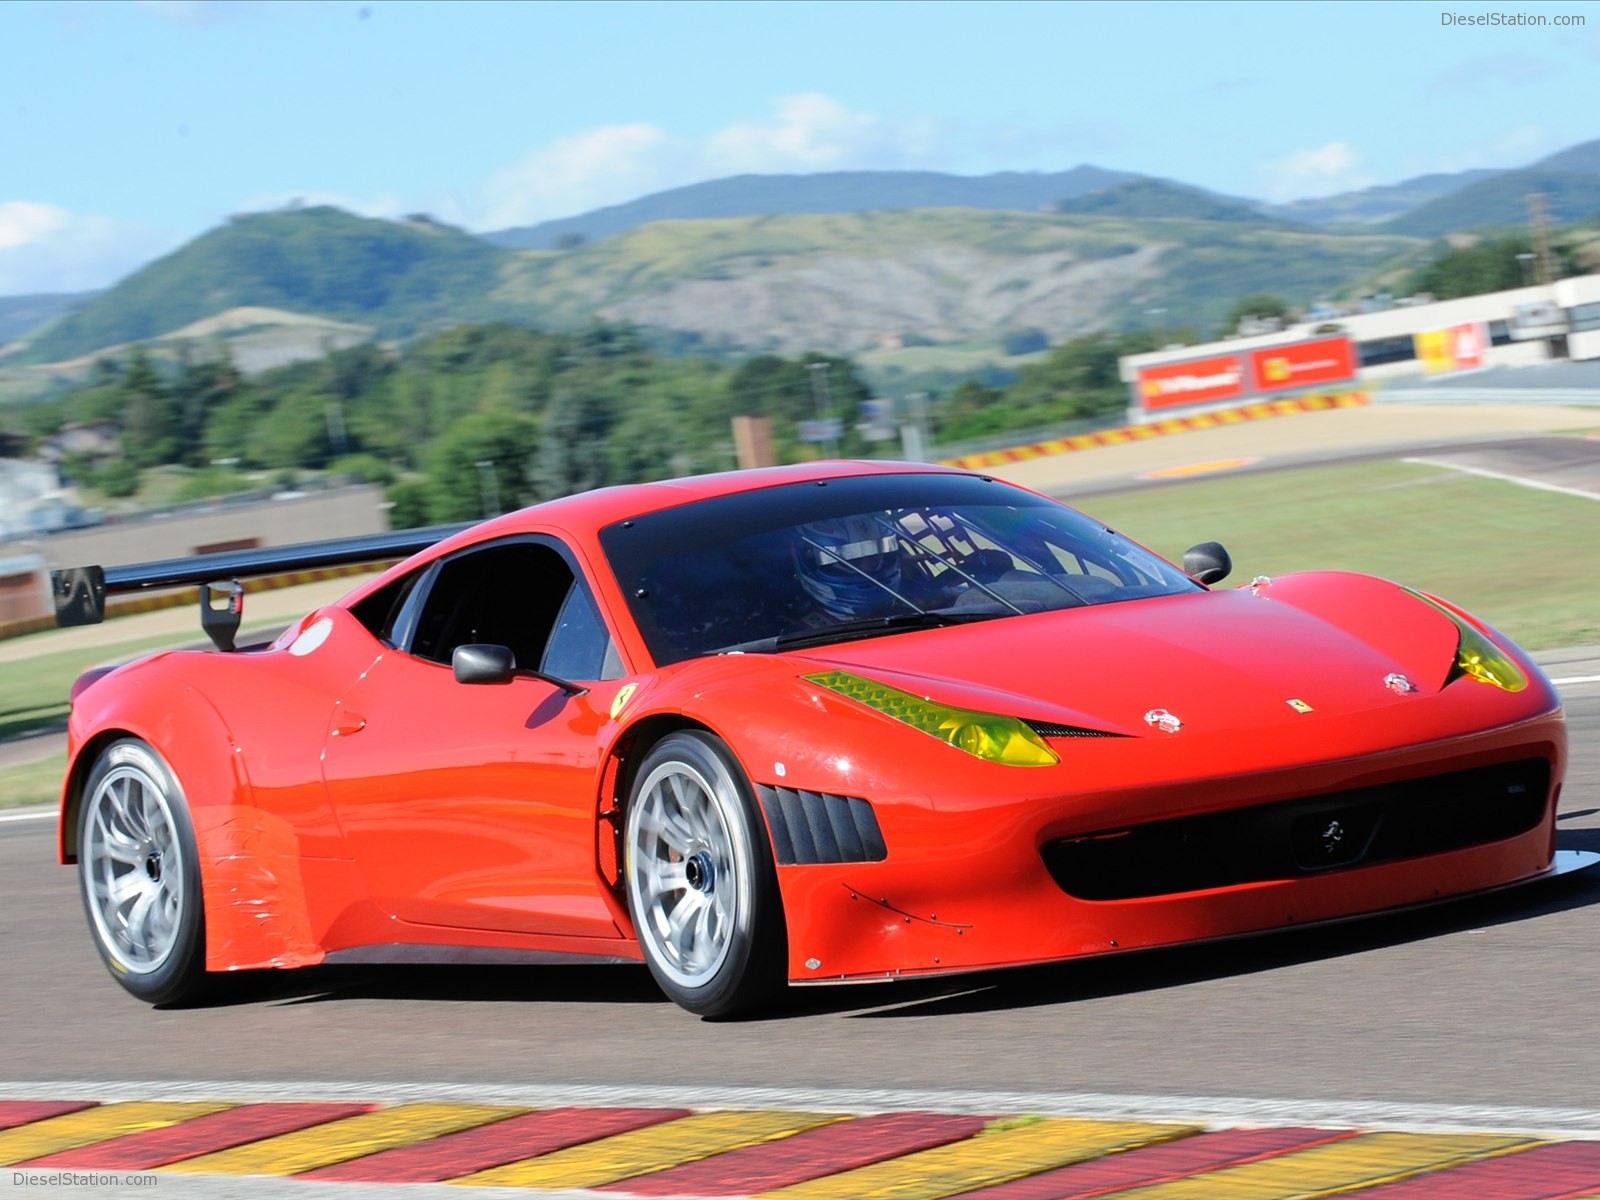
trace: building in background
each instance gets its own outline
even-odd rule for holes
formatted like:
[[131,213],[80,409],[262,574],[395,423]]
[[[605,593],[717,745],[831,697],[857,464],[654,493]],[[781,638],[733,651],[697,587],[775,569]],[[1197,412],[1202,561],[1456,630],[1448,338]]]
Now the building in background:
[[79,507],[62,484],[56,467],[50,463],[17,459],[0,459],[0,543],[21,538],[42,535],[92,524],[98,518]]
[[1170,415],[1315,391],[1350,390],[1387,380],[1456,377],[1493,367],[1529,366],[1559,360],[1600,360],[1600,275],[1586,275],[1514,290],[1442,301],[1408,297],[1376,310],[1350,312],[1326,307],[1314,308],[1305,319],[1284,329],[1124,357],[1120,362],[1122,379],[1131,387],[1129,418],[1137,423]]

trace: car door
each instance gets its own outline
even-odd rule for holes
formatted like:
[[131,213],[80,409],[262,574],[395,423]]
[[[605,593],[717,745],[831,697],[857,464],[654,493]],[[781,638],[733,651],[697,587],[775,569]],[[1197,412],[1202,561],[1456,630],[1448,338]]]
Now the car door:
[[619,674],[613,642],[570,551],[555,539],[529,536],[469,549],[426,569],[408,589],[388,632],[393,644],[338,701],[326,745],[324,777],[332,805],[374,900],[394,916],[420,924],[538,934],[613,938],[620,936],[602,896],[595,855],[595,826],[600,760],[598,733],[607,716],[605,703],[526,674],[495,683],[458,683],[450,664],[454,648],[473,643],[508,646],[520,667],[560,668],[590,682]]

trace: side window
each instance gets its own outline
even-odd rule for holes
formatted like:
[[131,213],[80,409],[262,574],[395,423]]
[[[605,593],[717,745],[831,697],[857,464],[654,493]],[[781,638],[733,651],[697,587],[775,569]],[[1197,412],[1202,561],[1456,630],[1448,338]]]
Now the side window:
[[541,669],[548,674],[571,680],[597,680],[614,678],[622,673],[615,646],[586,587],[575,580],[561,609],[546,649]]
[[407,633],[420,597],[425,589],[420,586],[430,568],[424,567],[389,584],[353,606],[352,613],[373,635],[391,647],[399,646]]
[[422,604],[408,650],[417,657],[448,665],[455,647],[475,642],[509,646],[520,666],[535,667],[541,662],[561,608],[575,577],[560,554],[548,546],[530,542],[512,542],[465,553],[443,562]]
[[[421,603],[403,603],[402,609],[417,608],[409,652],[427,661],[448,663],[456,647],[479,641],[510,648],[520,666],[567,678],[608,678],[621,672],[611,640],[589,593],[557,550],[540,542],[516,541],[467,552],[441,563],[431,586],[418,587]],[[401,619],[400,630],[411,622]]]

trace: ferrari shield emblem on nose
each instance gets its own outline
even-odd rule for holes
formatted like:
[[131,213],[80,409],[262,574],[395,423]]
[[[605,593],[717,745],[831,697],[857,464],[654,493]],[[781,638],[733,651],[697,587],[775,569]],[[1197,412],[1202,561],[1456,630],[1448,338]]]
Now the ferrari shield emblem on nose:
[[1147,723],[1160,730],[1167,733],[1176,733],[1181,729],[1182,723],[1177,716],[1164,709],[1151,709],[1144,715],[1144,719]]

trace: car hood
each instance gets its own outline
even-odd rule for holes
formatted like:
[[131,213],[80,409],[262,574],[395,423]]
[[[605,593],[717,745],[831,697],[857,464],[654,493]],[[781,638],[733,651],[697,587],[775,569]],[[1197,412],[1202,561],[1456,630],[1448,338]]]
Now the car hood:
[[[807,660],[807,674],[832,669],[854,672],[941,702],[1047,722],[1134,735],[1150,734],[1147,713],[1164,709],[1195,731],[1249,728],[1263,731],[1304,721],[1313,714],[1340,715],[1380,710],[1440,691],[1450,676],[1458,639],[1457,627],[1445,613],[1388,581],[1346,573],[1320,572],[1285,577],[1257,586],[1113,603],[871,639],[787,657]],[[1408,693],[1387,681],[1392,674],[1403,675],[1414,690]]]

